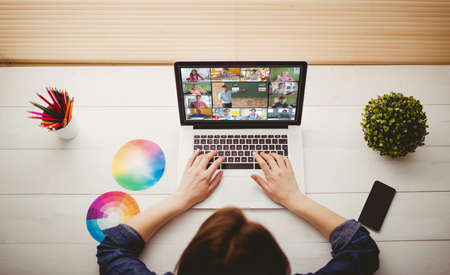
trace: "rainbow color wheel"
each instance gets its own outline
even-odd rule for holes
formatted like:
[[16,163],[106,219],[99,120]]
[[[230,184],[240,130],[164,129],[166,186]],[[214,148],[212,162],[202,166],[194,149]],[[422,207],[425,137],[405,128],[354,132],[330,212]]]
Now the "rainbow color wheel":
[[159,181],[163,174],[165,169],[165,157],[163,152],[159,145],[149,140],[137,139],[128,142],[120,148],[114,157],[112,165],[112,172],[115,179],[121,186],[129,190],[137,191],[145,189],[153,185]]
[[99,242],[103,241],[105,237],[102,231],[103,230],[113,227],[126,222],[132,217],[140,212],[137,202],[129,195],[123,192],[114,191],[105,193],[98,197],[91,205],[87,213],[86,220],[87,229],[93,238]]

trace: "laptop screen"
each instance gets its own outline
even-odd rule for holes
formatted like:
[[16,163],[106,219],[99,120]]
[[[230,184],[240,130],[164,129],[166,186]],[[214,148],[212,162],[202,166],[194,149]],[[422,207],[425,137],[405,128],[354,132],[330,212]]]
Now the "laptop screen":
[[175,67],[181,120],[192,124],[210,121],[237,122],[251,122],[266,123],[282,122],[290,124],[300,124],[300,118],[303,100],[304,84],[306,73],[306,62],[269,62],[265,63],[251,62],[222,62],[218,63],[196,62],[176,62]]

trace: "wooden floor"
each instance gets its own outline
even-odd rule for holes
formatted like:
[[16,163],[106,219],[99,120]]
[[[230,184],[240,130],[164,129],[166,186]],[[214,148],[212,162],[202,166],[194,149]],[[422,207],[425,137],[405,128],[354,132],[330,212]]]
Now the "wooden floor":
[[[90,237],[85,225],[85,215],[90,204],[98,195],[108,191],[123,190],[114,180],[111,173],[111,161],[116,150],[126,141],[136,138],[146,138],[157,142],[162,146],[167,158],[167,169],[161,181],[153,187],[141,192],[131,192],[143,210],[174,190],[176,177],[177,147],[179,124],[173,70],[170,66],[136,67],[0,67],[0,170],[2,177],[0,192],[0,274],[98,274],[95,255],[97,243]],[[372,235],[380,247],[381,266],[377,274],[450,274],[450,66],[311,66],[308,72],[302,128],[305,148],[305,178],[308,195],[348,218],[357,218],[374,180],[379,180],[393,186],[398,191],[381,231]],[[380,157],[365,145],[359,123],[363,107],[369,99],[392,90],[400,91],[420,99],[428,116],[430,128],[425,145],[404,159],[394,160]],[[315,271],[330,259],[330,245],[314,229],[285,210],[249,210],[245,211],[251,219],[261,222],[271,230],[289,257],[294,272]],[[47,86],[66,88],[76,97],[75,117],[81,126],[79,137],[69,142],[62,142],[51,133],[37,127],[37,122],[26,118],[30,100],[36,100],[35,92],[42,91]],[[191,210],[168,225],[150,242],[142,256],[149,267],[160,274],[173,268],[181,252],[204,219],[211,214],[212,210]],[[52,176],[47,175],[47,167],[51,167],[54,172]]]

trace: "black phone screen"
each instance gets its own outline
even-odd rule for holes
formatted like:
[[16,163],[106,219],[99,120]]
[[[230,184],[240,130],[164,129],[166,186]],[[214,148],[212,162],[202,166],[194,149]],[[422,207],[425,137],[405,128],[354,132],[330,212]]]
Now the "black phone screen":
[[376,231],[379,231],[395,194],[396,190],[389,186],[378,181],[375,181],[371,190],[358,220],[360,222],[366,226]]

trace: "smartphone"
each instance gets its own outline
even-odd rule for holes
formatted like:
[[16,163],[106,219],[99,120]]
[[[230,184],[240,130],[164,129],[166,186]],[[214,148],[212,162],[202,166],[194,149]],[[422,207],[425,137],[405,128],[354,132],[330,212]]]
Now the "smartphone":
[[359,217],[358,221],[364,225],[376,231],[379,231],[382,225],[395,194],[397,190],[379,181],[375,181]]

